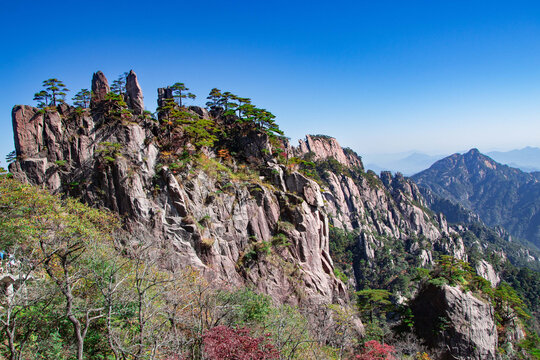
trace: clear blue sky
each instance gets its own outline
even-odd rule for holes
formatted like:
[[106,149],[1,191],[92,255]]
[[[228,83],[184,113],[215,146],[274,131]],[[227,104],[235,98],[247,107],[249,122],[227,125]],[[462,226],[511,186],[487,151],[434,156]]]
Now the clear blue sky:
[[277,115],[277,121],[294,142],[308,133],[333,135],[344,146],[350,146],[360,154],[398,152],[414,149],[429,153],[449,153],[474,147],[484,151],[540,145],[540,3],[536,1],[275,1],[186,1],[151,3],[135,1],[11,1],[3,3],[0,18],[2,60],[0,64],[0,155],[2,159],[12,148],[11,107],[16,104],[33,104],[32,98],[44,79],[58,76],[72,90],[89,88],[92,73],[101,69],[111,81],[123,72],[133,68],[142,84],[147,110],[155,110],[156,88],[181,81],[199,96],[194,104],[204,104],[209,89],[216,87],[247,97]]

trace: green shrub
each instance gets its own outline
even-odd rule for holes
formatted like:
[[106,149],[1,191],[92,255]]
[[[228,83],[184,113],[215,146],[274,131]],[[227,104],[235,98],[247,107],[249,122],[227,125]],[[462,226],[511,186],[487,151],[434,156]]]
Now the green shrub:
[[286,235],[282,233],[278,233],[277,235],[273,236],[271,243],[275,246],[278,247],[285,247],[290,246],[290,244],[289,240]]

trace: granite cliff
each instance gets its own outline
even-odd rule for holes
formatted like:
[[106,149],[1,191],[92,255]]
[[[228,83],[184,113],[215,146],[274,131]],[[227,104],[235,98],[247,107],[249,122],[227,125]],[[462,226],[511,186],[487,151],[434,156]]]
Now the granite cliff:
[[[395,302],[403,304],[415,297],[421,301],[422,294],[412,280],[412,268],[432,267],[440,254],[448,254],[465,261],[470,259],[463,237],[469,229],[462,226],[449,226],[445,217],[432,211],[414,182],[398,174],[365,172],[360,156],[349,149],[343,149],[333,137],[308,135],[296,148],[277,132],[267,113],[262,112],[266,126],[247,121],[234,111],[219,106],[179,108],[174,102],[172,88],[158,89],[158,117],[145,112],[142,93],[135,74],[132,70],[127,77],[125,95],[112,97],[106,76],[100,72],[95,73],[92,82],[92,100],[89,110],[62,104],[54,108],[39,109],[22,105],[15,106],[12,113],[17,160],[10,165],[10,172],[21,181],[45,187],[52,192],[76,197],[95,207],[106,207],[121,215],[131,244],[150,243],[165,270],[191,266],[198,269],[209,279],[236,287],[248,286],[271,297],[277,303],[286,303],[310,308],[315,317],[323,318],[331,303],[349,309],[351,291],[377,286],[391,289]],[[445,337],[436,345],[453,347],[456,342],[476,342],[483,346],[479,356],[496,353],[497,332],[479,330],[457,340]],[[491,282],[498,282],[498,275],[490,264],[478,262],[478,272]],[[446,302],[458,309],[466,296],[444,289],[455,296]],[[456,310],[450,326],[459,332],[460,318],[470,316]],[[363,334],[363,326],[356,316],[350,322],[358,335]],[[493,312],[489,304],[483,304],[478,312],[480,317]],[[479,241],[478,251],[489,251]],[[345,239],[342,248],[336,247],[339,239]]]

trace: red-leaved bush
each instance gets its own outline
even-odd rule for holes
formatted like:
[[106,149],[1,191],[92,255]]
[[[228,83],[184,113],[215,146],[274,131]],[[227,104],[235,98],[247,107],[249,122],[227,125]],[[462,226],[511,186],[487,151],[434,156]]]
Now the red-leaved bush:
[[267,360],[279,358],[279,352],[268,340],[269,334],[265,337],[261,337],[255,338],[250,336],[250,331],[246,328],[235,329],[224,326],[217,326],[205,332],[203,338],[204,351],[208,360]]
[[397,359],[391,354],[395,352],[394,347],[389,345],[384,344],[380,344],[377,340],[372,340],[364,343],[364,348],[361,354],[356,355],[352,358],[355,360],[392,360]]

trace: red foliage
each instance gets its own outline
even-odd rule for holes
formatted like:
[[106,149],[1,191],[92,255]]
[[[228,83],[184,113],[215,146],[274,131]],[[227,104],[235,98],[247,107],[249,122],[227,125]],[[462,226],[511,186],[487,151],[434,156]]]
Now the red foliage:
[[251,337],[249,329],[245,328],[235,329],[224,326],[217,326],[205,332],[203,339],[204,348],[206,355],[209,360],[267,360],[279,358],[279,352],[272,344],[268,343],[268,336],[256,338]]
[[364,348],[361,354],[355,356],[353,359],[358,360],[392,360],[397,359],[391,354],[395,352],[394,347],[389,345],[384,344],[380,344],[377,340],[372,340],[364,343]]

